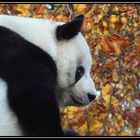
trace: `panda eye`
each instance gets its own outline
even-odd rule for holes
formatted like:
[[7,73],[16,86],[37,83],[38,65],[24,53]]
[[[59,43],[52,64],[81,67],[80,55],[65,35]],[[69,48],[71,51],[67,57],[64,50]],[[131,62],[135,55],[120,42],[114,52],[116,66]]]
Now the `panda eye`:
[[80,80],[83,75],[84,75],[85,71],[83,67],[82,66],[78,66],[80,67],[77,67],[75,79],[76,79],[75,83]]

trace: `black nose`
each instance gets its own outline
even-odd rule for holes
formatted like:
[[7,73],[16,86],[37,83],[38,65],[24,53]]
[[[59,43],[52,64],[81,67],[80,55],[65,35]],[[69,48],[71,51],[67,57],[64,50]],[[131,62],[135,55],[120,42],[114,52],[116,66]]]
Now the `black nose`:
[[92,101],[97,97],[95,95],[88,93],[88,97],[90,102]]

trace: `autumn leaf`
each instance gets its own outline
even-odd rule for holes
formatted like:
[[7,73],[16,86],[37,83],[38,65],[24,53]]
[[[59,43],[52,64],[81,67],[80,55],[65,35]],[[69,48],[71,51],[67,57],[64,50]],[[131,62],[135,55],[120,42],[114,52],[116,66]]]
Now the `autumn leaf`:
[[76,9],[78,13],[83,12],[86,7],[87,7],[86,4],[79,4]]
[[115,23],[117,20],[117,15],[111,15],[110,18],[110,22],[111,22]]
[[115,31],[118,32],[116,31],[120,30],[123,25],[123,24],[121,21],[117,21],[113,24],[115,24]]
[[114,82],[118,82],[119,78],[118,73],[115,71],[113,71],[112,74],[112,78]]
[[133,16],[134,14],[137,10],[135,4],[132,4],[128,6],[127,15],[129,16]]
[[115,61],[111,59],[107,59],[106,62],[106,67],[110,69],[113,69],[115,66]]
[[101,51],[104,52],[108,52],[106,53],[111,52],[111,50],[108,45],[107,42],[107,36],[101,36],[100,39]]
[[102,92],[103,99],[105,100],[106,104],[109,104],[110,101],[111,91],[112,86],[109,84],[107,84],[107,85],[103,87],[101,92]]

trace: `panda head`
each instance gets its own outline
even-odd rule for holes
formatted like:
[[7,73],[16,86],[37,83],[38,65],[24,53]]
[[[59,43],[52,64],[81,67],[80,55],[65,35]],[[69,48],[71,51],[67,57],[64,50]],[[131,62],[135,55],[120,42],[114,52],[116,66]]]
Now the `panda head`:
[[91,78],[90,76],[90,72],[92,64],[92,59],[88,45],[86,41],[80,32],[83,23],[84,17],[83,15],[79,15],[74,19],[70,22],[64,23],[66,24],[58,25],[56,28],[57,51],[56,59],[56,63],[58,71],[57,83],[58,81],[56,95],[58,102],[60,106],[69,106],[67,105],[80,106],[86,105],[88,104],[95,99],[98,92],[95,87],[94,83]]
[[79,106],[87,105],[88,104],[95,99],[96,95],[99,93],[96,89],[93,81],[90,76],[90,72],[92,64],[92,59],[88,45],[82,34],[80,32],[83,22],[84,18],[83,14],[78,16],[70,22],[64,23],[56,22],[45,19],[26,18],[15,16],[10,16],[0,15],[0,25],[4,26],[10,29],[15,31],[19,34],[24,38],[39,47],[50,55],[55,62],[57,67],[57,79],[56,98],[60,106],[66,106],[70,105]]

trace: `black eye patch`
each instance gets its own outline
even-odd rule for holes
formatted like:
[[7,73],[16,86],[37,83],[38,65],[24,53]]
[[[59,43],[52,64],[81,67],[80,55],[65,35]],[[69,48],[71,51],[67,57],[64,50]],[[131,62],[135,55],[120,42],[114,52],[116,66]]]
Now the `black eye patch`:
[[75,78],[75,83],[80,80],[83,75],[84,75],[85,71],[83,67],[82,66],[78,66],[80,67],[77,67]]

